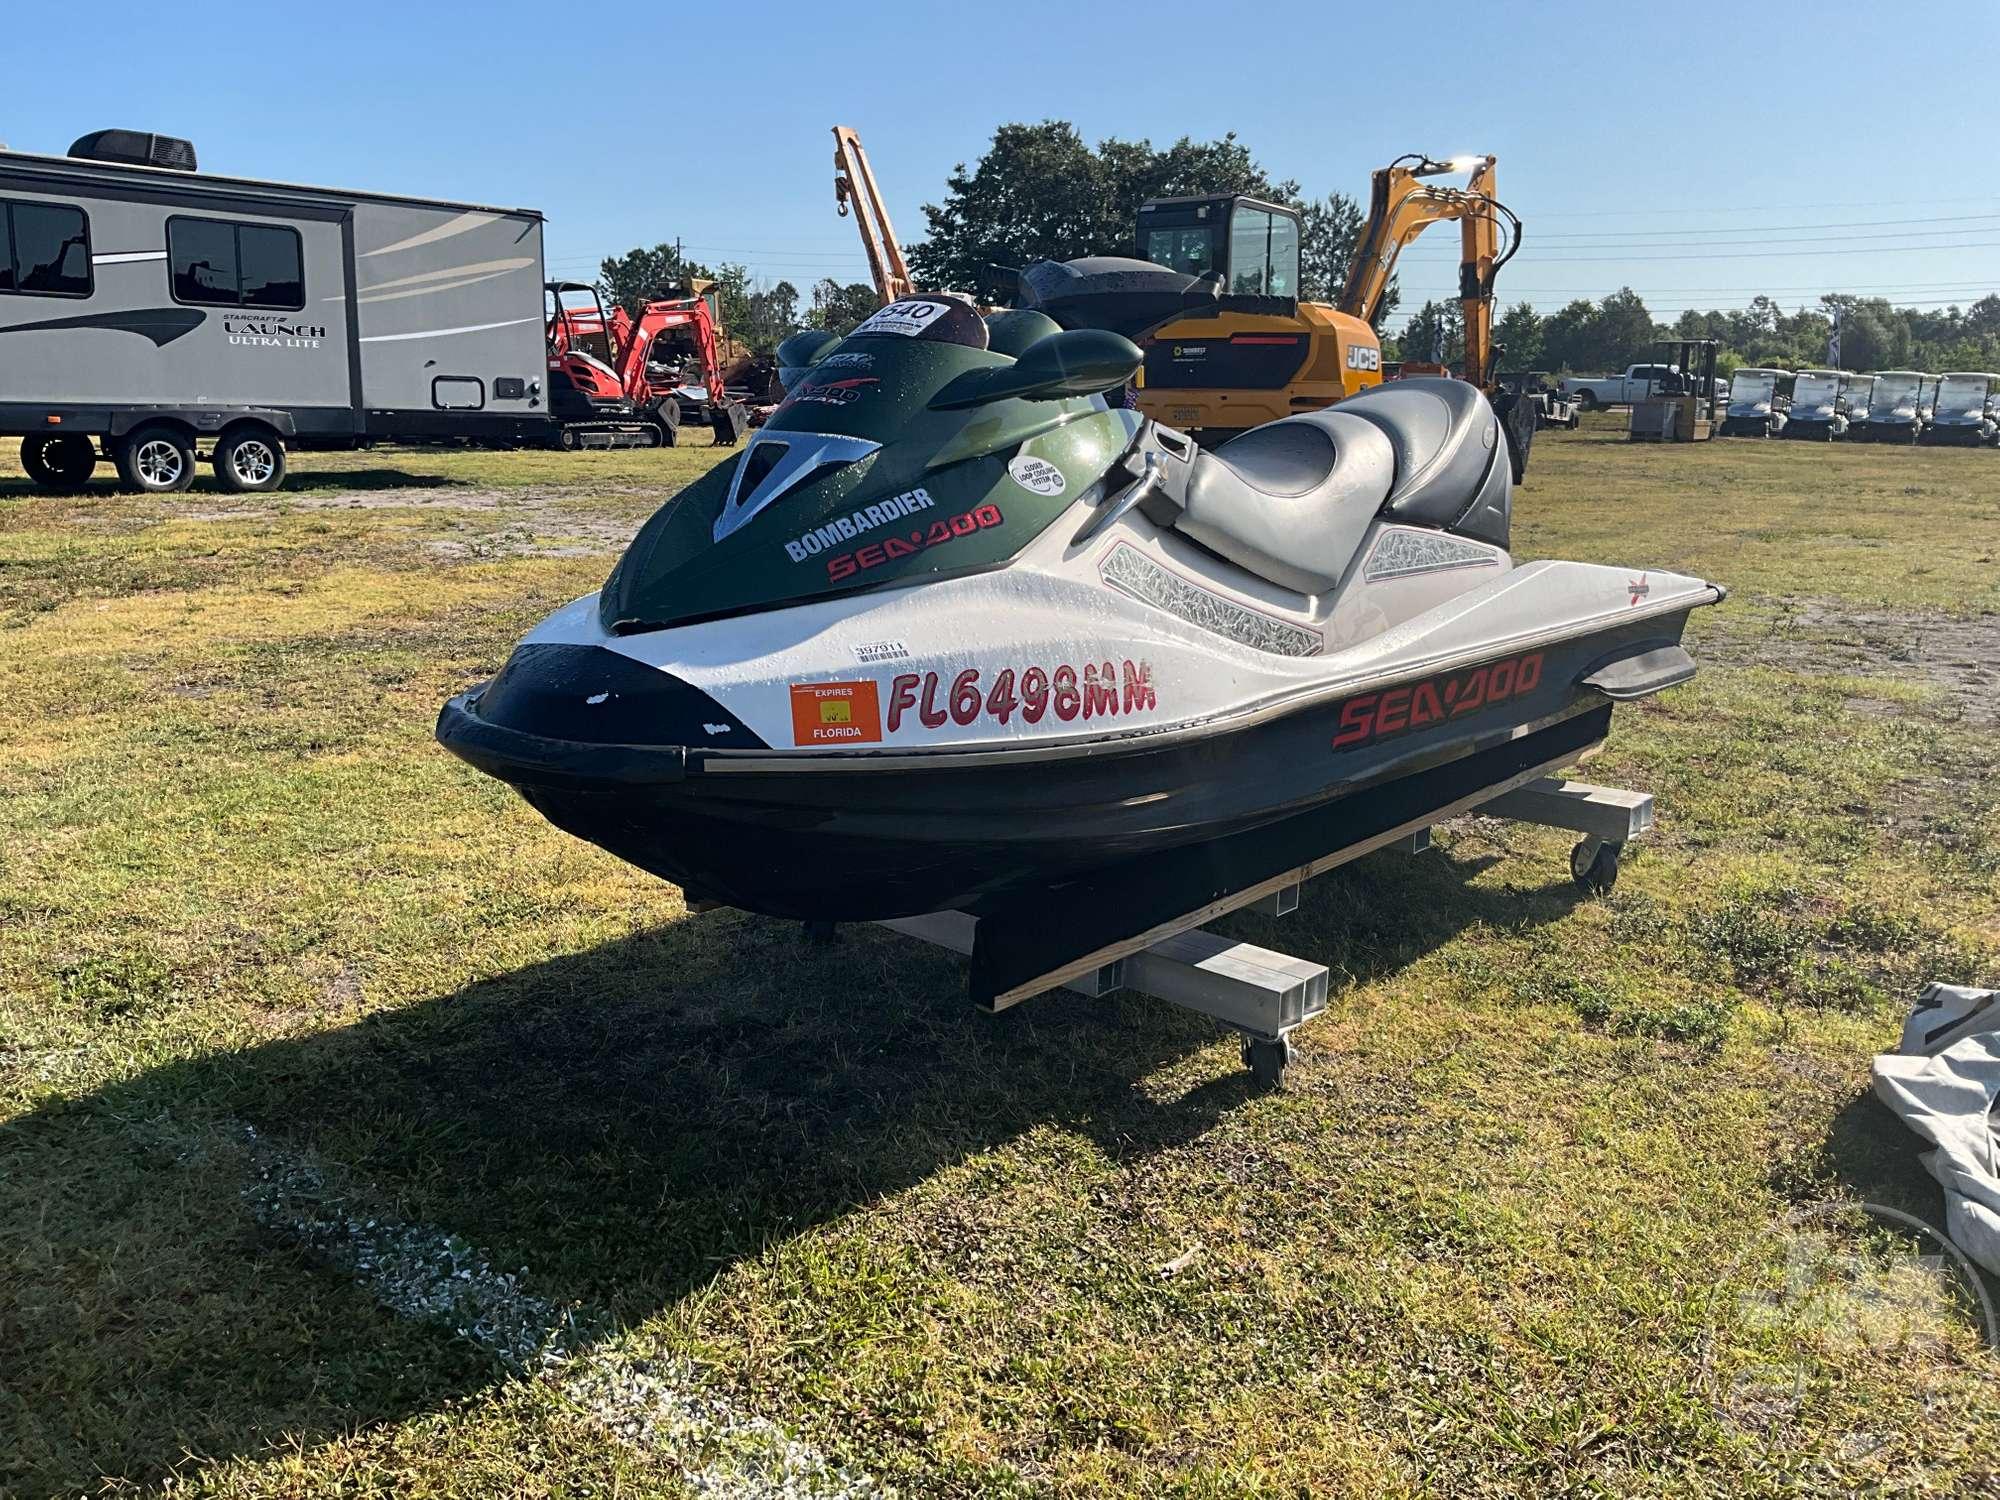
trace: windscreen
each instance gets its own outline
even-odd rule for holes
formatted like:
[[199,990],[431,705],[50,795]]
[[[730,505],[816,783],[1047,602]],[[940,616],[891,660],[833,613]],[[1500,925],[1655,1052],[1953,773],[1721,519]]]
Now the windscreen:
[[1949,376],[1943,380],[1937,400],[1937,409],[1940,415],[1965,413],[1977,416],[1982,412],[1987,400],[1989,383],[1986,377]]
[[1140,248],[1143,259],[1187,275],[1202,275],[1215,267],[1217,258],[1215,252],[1216,227],[1209,225],[1163,226],[1149,229]]
[[1870,400],[1870,411],[1888,415],[1900,411],[1914,411],[1921,376],[1914,374],[1886,374],[1876,377]]
[[1745,369],[1734,372],[1729,389],[1730,405],[1751,408],[1770,404],[1775,390],[1777,375],[1774,371]]
[[1812,409],[1830,409],[1834,404],[1839,388],[1839,376],[1814,373],[1801,373],[1796,380],[1793,401],[1793,410]]

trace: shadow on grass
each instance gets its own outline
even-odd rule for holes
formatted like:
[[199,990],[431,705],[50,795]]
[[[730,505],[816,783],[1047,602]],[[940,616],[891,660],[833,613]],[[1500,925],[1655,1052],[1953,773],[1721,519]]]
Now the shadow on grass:
[[[527,1267],[530,1290],[638,1321],[678,1304],[735,1262],[1039,1127],[1071,1132],[1128,1166],[1197,1137],[1251,1094],[1247,1074],[1231,1069],[1164,1103],[1142,1080],[1228,1034],[1218,1024],[1144,997],[1048,995],[991,1018],[966,1006],[957,959],[874,928],[855,929],[831,946],[807,945],[793,924],[718,912],[503,974],[448,995],[307,1037],[166,1065],[91,1097],[32,1114],[0,1130],[0,1258],[25,1289],[0,1307],[0,1428],[21,1435],[0,1454],[0,1489],[94,1490],[101,1475],[146,1483],[183,1460],[258,1452],[290,1435],[307,1446],[357,1427],[436,1409],[503,1376],[496,1362],[442,1328],[400,1321],[247,1214],[241,1171],[172,1145],[204,1127],[223,1137],[243,1121],[289,1150],[314,1150],[369,1198],[355,1209],[440,1226],[491,1252],[496,1267]],[[1557,918],[1575,899],[1567,882],[1529,895],[1466,886],[1480,862],[1382,854],[1318,880],[1284,923],[1232,918],[1236,935],[1297,949],[1361,981],[1397,969],[1474,921],[1534,923]]]

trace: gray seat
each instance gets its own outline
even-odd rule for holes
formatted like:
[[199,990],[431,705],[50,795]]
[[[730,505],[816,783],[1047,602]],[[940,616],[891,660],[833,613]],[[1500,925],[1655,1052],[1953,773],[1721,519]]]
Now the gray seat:
[[1396,471],[1394,446],[1379,427],[1349,414],[1344,407],[1290,417],[1247,431],[1212,452],[1196,452],[1173,525],[1181,532],[1250,571],[1302,594],[1321,594],[1335,587],[1349,566],[1373,518],[1390,494]]
[[1388,382],[1341,403],[1337,411],[1368,421],[1390,441],[1395,456],[1395,481],[1383,513],[1389,519],[1450,530],[1504,548],[1509,542],[1512,470],[1498,416],[1483,392],[1468,383],[1446,378],[1420,377]]

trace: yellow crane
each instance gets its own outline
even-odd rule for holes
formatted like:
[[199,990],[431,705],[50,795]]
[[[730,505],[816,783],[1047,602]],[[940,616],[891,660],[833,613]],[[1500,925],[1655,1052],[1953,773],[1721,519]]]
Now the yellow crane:
[[832,127],[836,146],[834,158],[836,207],[840,216],[847,217],[852,207],[879,300],[884,307],[916,290],[895,234],[885,205],[857,133],[847,126]]

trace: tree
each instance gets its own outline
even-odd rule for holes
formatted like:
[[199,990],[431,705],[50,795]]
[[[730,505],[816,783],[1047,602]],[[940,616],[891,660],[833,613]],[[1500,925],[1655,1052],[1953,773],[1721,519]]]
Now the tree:
[[759,288],[753,285],[746,267],[726,262],[715,273],[718,314],[722,329],[757,353],[770,353],[785,336],[799,328],[798,291],[792,283],[782,280],[769,287]]
[[1550,369],[1559,372],[1586,370],[1593,366],[1591,331],[1597,312],[1597,306],[1587,299],[1575,299],[1548,317],[1542,324],[1542,359]]
[[624,307],[628,314],[636,315],[640,307],[667,287],[687,284],[696,279],[712,279],[714,274],[698,263],[684,258],[675,245],[660,243],[650,249],[636,248],[617,258],[606,257],[600,264],[598,287],[606,302]]
[[841,284],[827,277],[815,284],[811,293],[812,305],[804,316],[806,327],[827,330],[844,335],[874,312],[880,304],[874,286],[864,283]]
[[1464,356],[1461,307],[1456,301],[1426,301],[1411,317],[1399,337],[1400,357],[1405,362],[1455,364]]
[[1531,304],[1523,301],[1513,305],[1497,320],[1493,332],[1493,339],[1507,368],[1514,370],[1536,369],[1542,353],[1542,321]]

